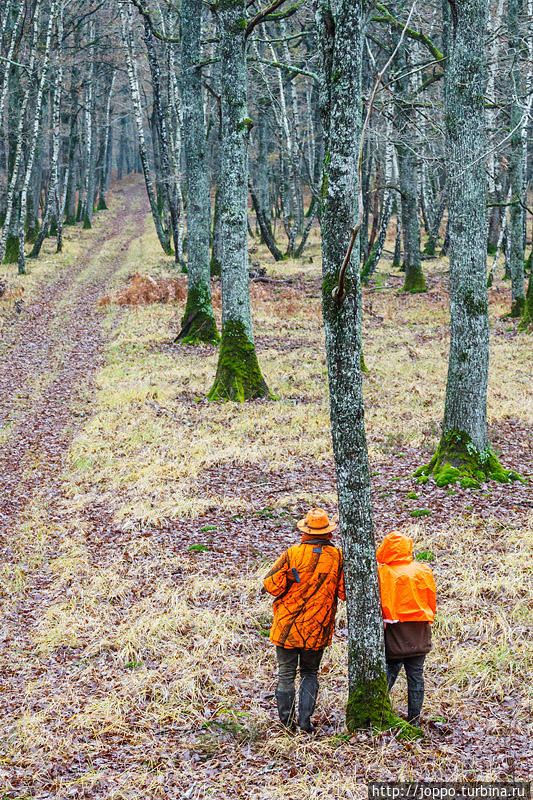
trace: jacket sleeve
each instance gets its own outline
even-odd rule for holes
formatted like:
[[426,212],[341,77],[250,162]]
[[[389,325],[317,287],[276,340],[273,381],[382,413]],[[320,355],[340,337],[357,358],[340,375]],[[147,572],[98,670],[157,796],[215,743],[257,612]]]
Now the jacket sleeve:
[[341,552],[340,559],[340,572],[338,586],[337,591],[337,595],[339,599],[344,601],[346,600],[345,589],[344,576],[343,561],[343,557]]
[[287,588],[289,564],[289,557],[287,551],[279,557],[271,569],[265,577],[263,583],[264,587],[267,592],[275,597],[279,597]]

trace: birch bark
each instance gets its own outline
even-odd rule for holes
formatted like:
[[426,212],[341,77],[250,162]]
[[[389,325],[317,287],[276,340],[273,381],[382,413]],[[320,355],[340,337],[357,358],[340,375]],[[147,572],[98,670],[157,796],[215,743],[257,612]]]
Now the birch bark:
[[[30,80],[26,89],[20,111],[19,121],[16,139],[16,148],[14,162],[11,173],[7,197],[6,215],[3,224],[2,235],[0,239],[0,263],[6,254],[6,247],[11,230],[11,222],[15,207],[15,197],[20,173],[23,167],[23,160],[24,154],[23,150],[24,128],[26,113],[32,88],[32,81]],[[34,74],[40,22],[40,0],[38,0],[34,10],[30,59],[28,67],[29,75],[33,78]],[[16,262],[20,256],[20,238],[14,237],[18,246],[11,249],[12,254],[8,260]],[[54,10],[51,6],[48,27],[51,37],[51,31],[54,21]],[[24,225],[26,208],[24,208],[24,215],[22,219],[22,228]],[[22,243],[22,257],[24,254],[24,237]],[[15,230],[19,229],[15,220]],[[19,208],[19,215],[22,216],[22,212]],[[50,44],[47,37],[47,44]]]

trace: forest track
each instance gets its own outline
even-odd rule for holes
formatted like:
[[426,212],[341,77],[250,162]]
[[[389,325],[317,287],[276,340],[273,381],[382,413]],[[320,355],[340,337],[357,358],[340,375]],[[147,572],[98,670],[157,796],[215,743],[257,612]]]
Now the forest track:
[[[116,194],[112,208],[107,214],[95,244],[93,239],[78,262],[44,287],[40,293],[9,326],[4,327],[2,344],[3,362],[0,366],[0,442],[0,537],[8,536],[10,527],[15,525],[35,490],[45,487],[45,496],[51,500],[59,489],[59,480],[64,456],[80,423],[73,405],[84,391],[90,390],[91,377],[100,364],[102,346],[101,315],[97,308],[97,300],[108,288],[111,278],[120,265],[120,257],[137,237],[142,235],[147,210],[142,183],[127,185],[120,195]],[[135,233],[130,234],[122,228],[125,219],[134,225]]]

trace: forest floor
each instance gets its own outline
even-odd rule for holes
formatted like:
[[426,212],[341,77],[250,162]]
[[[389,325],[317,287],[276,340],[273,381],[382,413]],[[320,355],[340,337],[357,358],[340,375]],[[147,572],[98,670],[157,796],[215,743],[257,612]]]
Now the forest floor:
[[[0,704],[0,798],[258,798],[363,798],[368,780],[526,780],[531,757],[527,726],[530,679],[531,498],[528,484],[486,484],[476,491],[417,484],[412,471],[428,461],[438,441],[444,399],[448,338],[447,261],[424,261],[429,292],[421,296],[401,293],[402,276],[383,258],[373,286],[364,294],[365,397],[377,540],[394,527],[413,535],[416,551],[431,551],[438,590],[438,614],[426,669],[425,740],[405,743],[390,734],[346,733],[342,717],[346,694],[346,607],[339,608],[338,630],[324,659],[314,735],[287,736],[276,724],[274,647],[267,640],[272,604],[260,594],[261,578],[273,559],[298,538],[293,524],[313,504],[336,510],[328,415],[327,382],[320,307],[320,253],[316,231],[304,260],[278,264],[252,239],[250,260],[266,267],[269,281],[252,284],[252,307],[259,360],[276,402],[213,405],[205,399],[215,374],[217,349],[173,344],[184,308],[186,279],[159,250],[138,178],[114,186],[108,211],[96,214],[92,231],[67,230],[64,254],[55,256],[51,239],[26,278],[15,278],[13,268],[1,268],[8,289],[0,300],[0,551]],[[504,465],[531,477],[531,337],[505,316],[511,291],[500,275],[490,291],[491,353],[489,408],[490,440]],[[128,305],[116,302],[136,271],[173,286],[173,302]],[[392,691],[398,713],[406,713],[405,678]],[[220,290],[214,283],[215,309],[220,315]]]

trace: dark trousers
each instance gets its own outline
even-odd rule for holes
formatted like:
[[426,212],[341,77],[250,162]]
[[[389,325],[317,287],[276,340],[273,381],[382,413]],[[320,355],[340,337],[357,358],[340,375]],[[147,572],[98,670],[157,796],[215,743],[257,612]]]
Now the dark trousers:
[[296,674],[299,665],[301,681],[305,679],[310,679],[317,680],[320,663],[323,655],[324,650],[306,650],[302,648],[296,648],[292,649],[276,646],[276,650],[278,665],[278,689],[285,691],[294,691]]
[[408,721],[416,725],[419,724],[420,713],[424,697],[424,676],[423,672],[424,668],[425,655],[409,657],[396,661],[387,661],[387,678],[389,691],[392,688],[403,665],[405,669],[408,689]]
[[295,709],[295,683],[296,673],[299,666],[300,674],[299,704],[298,713],[298,726],[305,731],[312,731],[311,718],[315,708],[319,685],[318,678],[319,667],[324,650],[308,650],[301,648],[290,649],[277,646],[276,650],[279,670],[276,694],[279,716],[282,723],[288,727],[293,725]]

